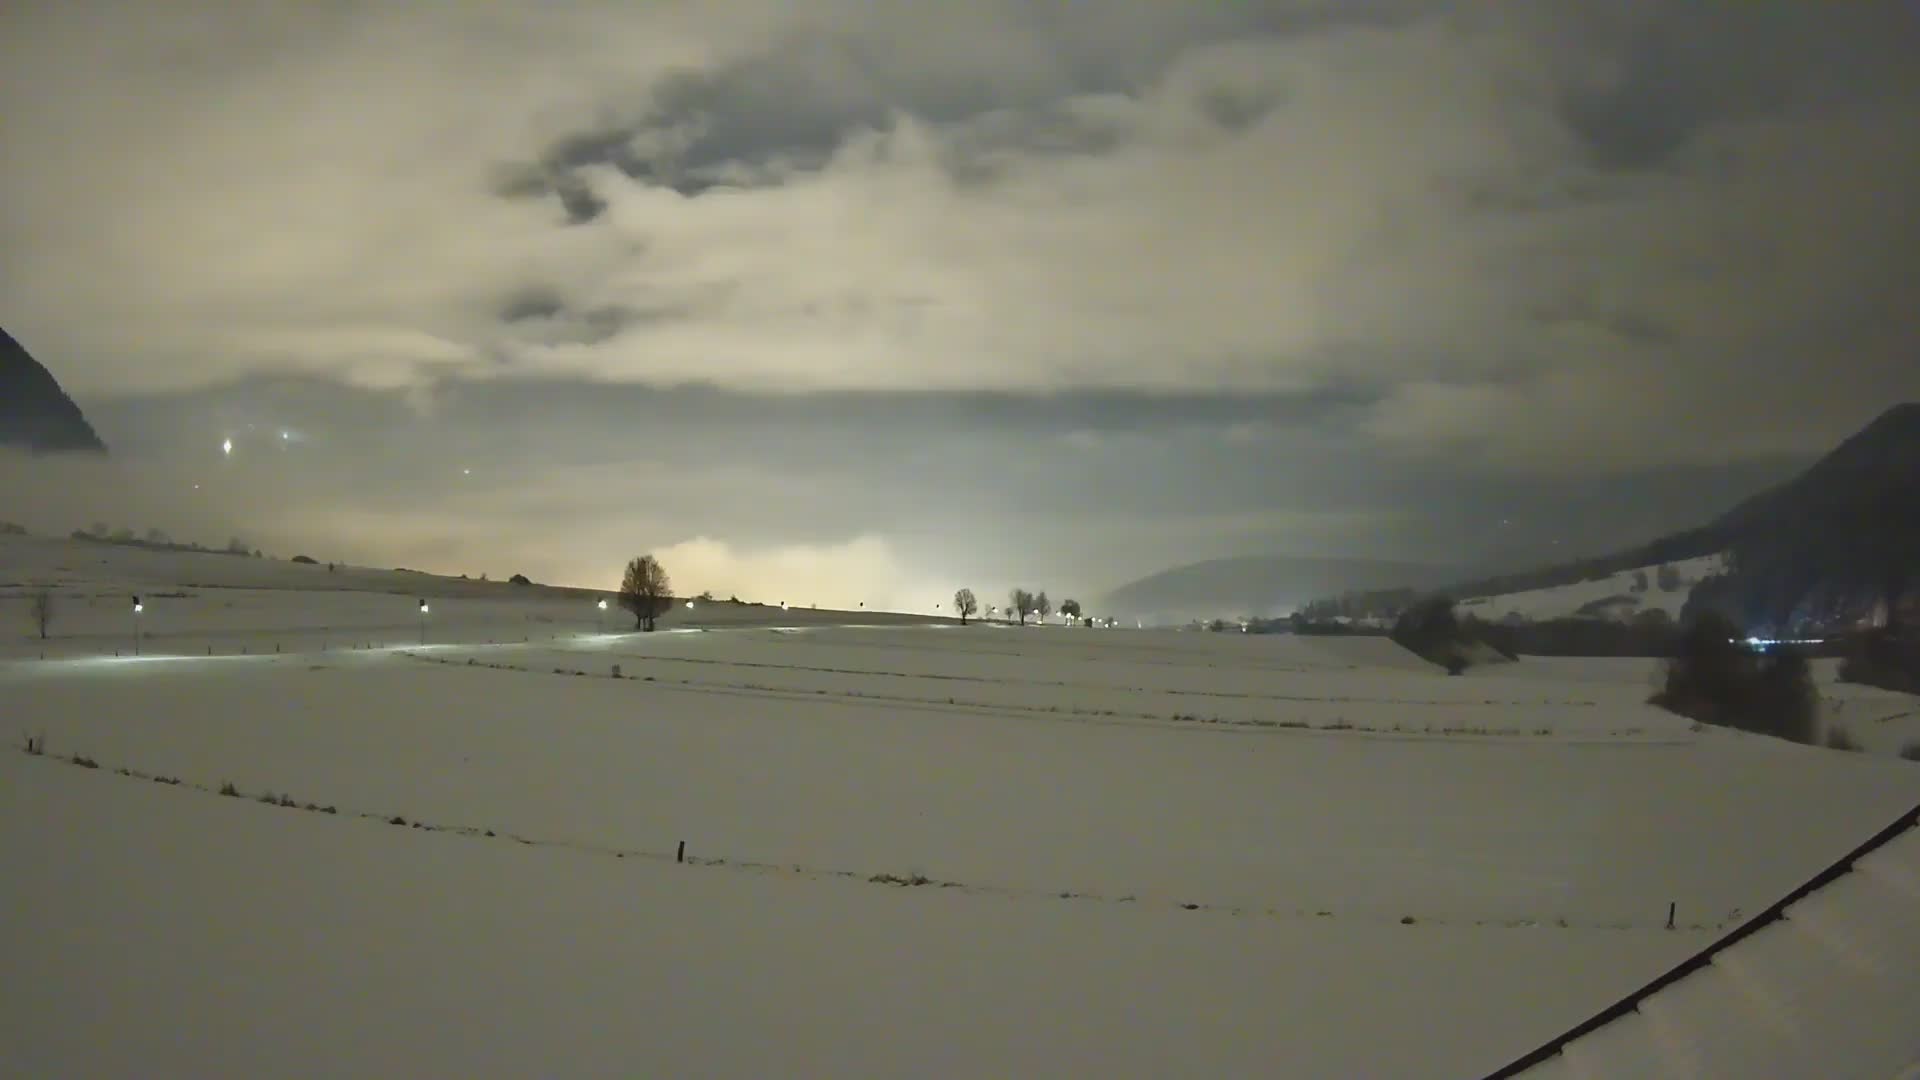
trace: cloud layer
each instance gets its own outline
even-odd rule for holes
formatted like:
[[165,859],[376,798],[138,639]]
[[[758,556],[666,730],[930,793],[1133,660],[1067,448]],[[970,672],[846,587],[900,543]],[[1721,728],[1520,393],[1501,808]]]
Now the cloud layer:
[[8,78],[0,313],[79,389],[177,389],[264,371],[312,373],[374,387],[420,387],[440,378],[554,377],[771,390],[1281,391],[1361,385],[1380,398],[1360,429],[1415,454],[1444,448],[1539,468],[1613,467],[1807,449],[1879,400],[1920,393],[1915,334],[1898,301],[1914,274],[1920,146],[1907,131],[1920,89],[1898,46],[1914,37],[1912,13],[1890,6],[1774,8],[1546,3],[1500,14],[1480,6],[1315,3],[889,6],[860,4],[375,4],[51,4],[12,20],[0,53]]

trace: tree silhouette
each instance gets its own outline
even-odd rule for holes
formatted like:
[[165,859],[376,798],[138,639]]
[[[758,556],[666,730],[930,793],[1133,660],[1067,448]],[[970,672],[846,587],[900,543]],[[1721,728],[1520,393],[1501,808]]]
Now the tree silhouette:
[[970,588],[961,588],[954,594],[953,601],[955,609],[959,614],[963,625],[967,623],[968,618],[979,610],[977,598]]
[[1020,625],[1024,626],[1026,617],[1035,611],[1035,598],[1032,593],[1022,588],[1015,588],[1009,593],[1010,609],[1017,614]]
[[650,553],[631,560],[627,565],[618,596],[619,606],[635,615],[637,630],[654,631],[656,618],[666,611],[671,601],[671,585],[668,575],[660,563]]

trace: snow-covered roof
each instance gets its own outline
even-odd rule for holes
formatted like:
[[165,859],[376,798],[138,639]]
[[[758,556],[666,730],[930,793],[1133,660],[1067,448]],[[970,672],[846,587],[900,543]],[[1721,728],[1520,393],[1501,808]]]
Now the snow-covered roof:
[[1920,1077],[1920,827],[1918,806],[1833,866],[1710,948],[1581,1026],[1492,1075],[1534,1078],[1674,1077]]

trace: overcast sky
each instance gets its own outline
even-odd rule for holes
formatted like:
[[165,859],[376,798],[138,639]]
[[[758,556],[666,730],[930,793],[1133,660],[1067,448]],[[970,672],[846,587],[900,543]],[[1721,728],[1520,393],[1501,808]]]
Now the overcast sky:
[[1698,521],[1818,453],[1895,401],[1920,398],[1919,14],[1911,4],[1417,3],[1388,0],[980,0],[951,4],[768,0],[626,3],[109,3],[9,4],[0,23],[0,322],[60,377],[113,447],[122,481],[30,496],[43,518],[242,531],[279,552],[610,585],[626,555],[659,550],[682,588],[897,605],[1017,581],[1088,594],[1179,562],[1233,554],[1358,555],[1467,562],[1495,551],[1591,550]]

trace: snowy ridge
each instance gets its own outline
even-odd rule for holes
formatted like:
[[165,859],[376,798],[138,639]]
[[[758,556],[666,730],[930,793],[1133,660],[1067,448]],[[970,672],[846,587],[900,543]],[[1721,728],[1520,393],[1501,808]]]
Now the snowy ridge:
[[[1660,610],[1677,620],[1693,585],[1725,569],[1726,556],[1715,555],[1625,570],[1594,581],[1491,596],[1462,598],[1457,605],[1460,613],[1491,622],[1515,619],[1534,621],[1585,616],[1625,621],[1644,611]],[[1671,568],[1678,578],[1676,589],[1661,589],[1658,579],[1663,565]]]

